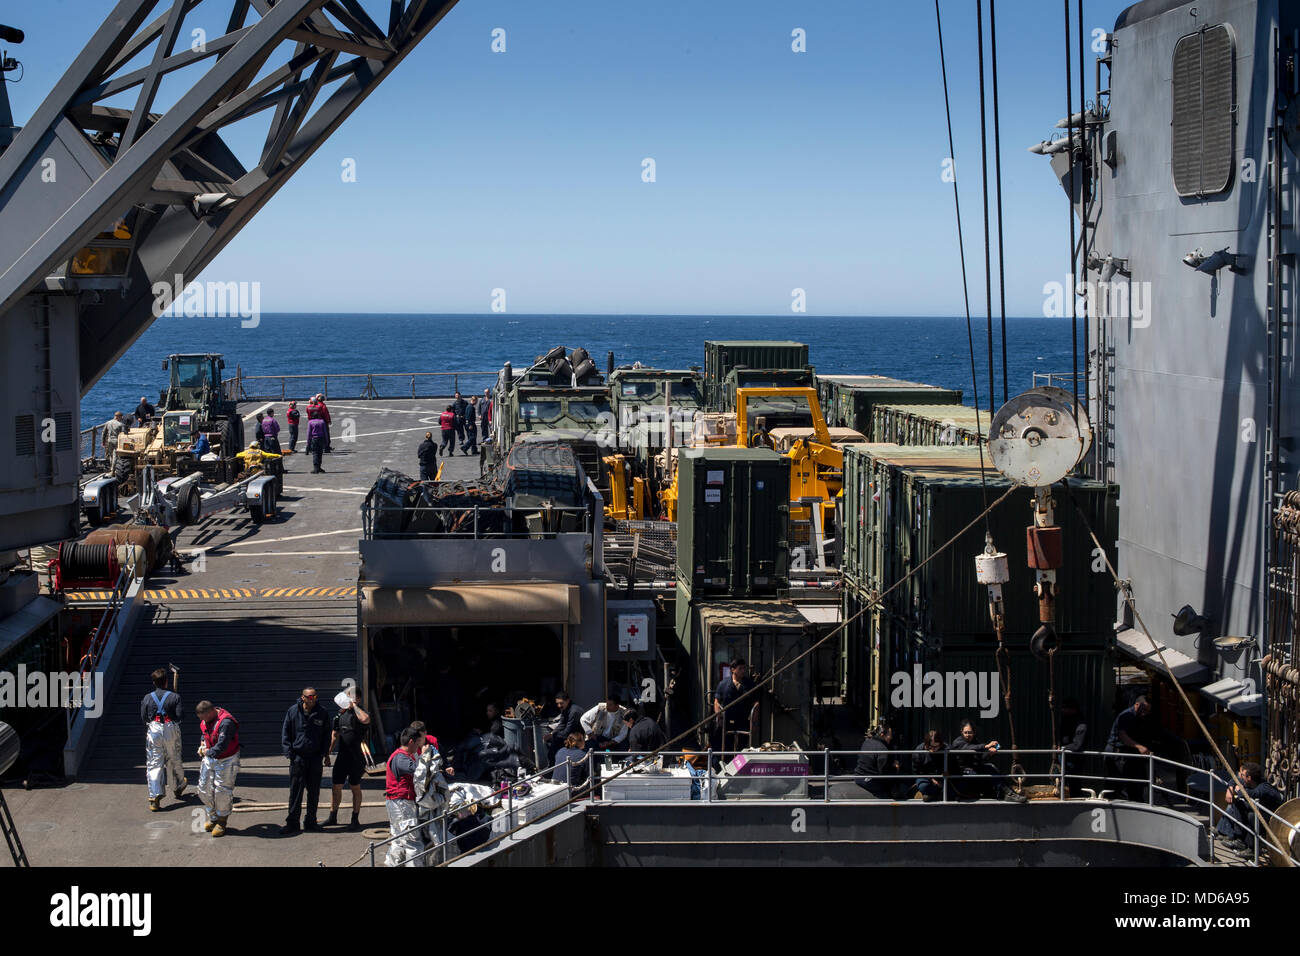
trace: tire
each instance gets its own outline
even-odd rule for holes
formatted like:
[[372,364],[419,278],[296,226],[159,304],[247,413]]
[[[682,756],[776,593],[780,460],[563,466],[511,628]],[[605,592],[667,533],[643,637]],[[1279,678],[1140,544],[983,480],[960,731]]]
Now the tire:
[[248,506],[249,514],[252,521],[255,525],[260,525],[266,520],[261,503],[250,502]]
[[237,430],[234,419],[228,418],[222,423],[221,434],[221,456],[226,459],[232,458],[238,451],[242,450],[242,419]]
[[179,516],[182,523],[186,525],[195,523],[200,520],[202,512],[201,496],[198,487],[191,487],[179,511]]
[[85,517],[90,527],[95,528],[102,526],[104,520],[98,507],[84,509]]
[[118,480],[119,485],[131,476],[133,472],[133,468],[131,459],[120,456],[114,460],[112,473],[113,477]]

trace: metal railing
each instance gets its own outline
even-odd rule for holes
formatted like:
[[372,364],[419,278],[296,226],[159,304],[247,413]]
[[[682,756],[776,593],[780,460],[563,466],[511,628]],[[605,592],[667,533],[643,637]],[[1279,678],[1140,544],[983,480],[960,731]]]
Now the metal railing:
[[87,685],[87,675],[93,675],[98,665],[124,605],[128,589],[135,578],[135,566],[132,560],[120,570],[98,624],[95,628],[88,649],[78,664],[77,685],[81,692],[79,699],[66,701],[66,726],[69,738],[79,720],[84,719],[87,702],[83,691]]
[[[1098,795],[1136,785],[1145,789],[1145,799],[1134,801],[1156,807],[1155,793],[1162,793],[1202,808],[1208,820],[1210,861],[1215,861],[1215,827],[1227,814],[1213,800],[1231,786],[1212,772],[1153,755],[1048,749],[1018,750],[1015,757],[1044,756],[1052,758],[1048,771],[1029,773],[1020,767],[1004,772],[991,762],[997,757],[1006,758],[1010,752],[958,751],[946,750],[929,756],[941,762],[938,802],[975,801],[997,787],[1039,781],[1054,788],[1048,795],[1035,795],[1035,801],[1067,801],[1070,788],[1087,782]],[[807,773],[740,776],[722,774],[716,770],[744,751],[661,751],[654,755],[657,764],[704,760],[704,769],[690,775],[700,794],[688,800],[706,802],[728,798],[718,787],[724,781],[771,781],[790,780],[822,785],[821,799],[800,794],[784,798],[812,802],[870,802],[910,799],[921,779],[936,779],[926,771],[861,774],[832,774],[833,758],[861,758],[863,751],[785,751],[791,759],[809,759]],[[568,788],[569,792],[586,790],[585,799],[601,800],[602,772],[620,771],[637,764],[647,768],[649,753],[590,751],[580,762],[568,762],[571,768],[586,765],[586,783]],[[442,824],[466,809],[461,806],[422,822],[412,830],[419,831],[438,825],[432,845],[413,858],[418,863],[437,855],[443,862],[461,853],[451,844],[494,824],[492,818],[462,833],[450,834]],[[908,796],[876,796],[863,787],[863,797],[834,798],[831,789],[835,783],[855,782],[865,778],[873,782],[896,781]],[[1180,774],[1207,776],[1209,791],[1207,798],[1165,786],[1155,770],[1160,765]],[[1288,848],[1274,845],[1272,834],[1261,832],[1260,816],[1251,812],[1252,824],[1235,823],[1235,829],[1250,840],[1252,864],[1258,865],[1262,843],[1275,852],[1288,852]],[[515,829],[514,787],[546,778],[556,768],[548,766],[515,781],[511,789],[495,791],[491,798],[499,798],[506,811],[506,830]],[[1292,824],[1261,805],[1262,813],[1300,840],[1300,825]],[[883,756],[901,761],[917,757],[920,751],[866,751],[873,757]],[[369,846],[370,865],[375,866],[375,851],[409,834],[410,830]],[[1113,771],[1099,774],[1082,773],[1089,760]],[[1115,766],[1118,760],[1134,761],[1134,767],[1146,774],[1130,774],[1127,762],[1122,769]],[[654,802],[677,803],[658,794]],[[811,761],[820,757],[821,769],[818,773]],[[754,795],[757,799],[784,799]]]
[[302,400],[320,392],[326,399],[371,400],[407,398],[411,399],[448,397],[462,390],[462,379],[473,383],[475,393],[495,384],[499,373],[495,371],[420,372],[400,373],[313,373],[278,375],[245,375],[240,368],[236,376],[222,381],[223,394],[230,401]]
[[[363,537],[367,540],[390,539],[551,539],[562,533],[576,533],[589,534],[591,530],[591,508],[584,506],[558,506],[547,508],[515,509],[514,514],[542,514],[547,525],[545,530],[516,530],[510,513],[501,507],[432,507],[421,504],[406,507],[382,503],[377,505],[368,500],[362,503]],[[412,520],[425,522],[435,518],[443,530],[424,531],[403,529],[403,514],[411,515],[405,524],[408,528]]]
[[[444,863],[453,855],[459,855],[460,851],[449,847],[454,842],[485,829],[491,829],[495,820],[491,818],[461,833],[450,833],[448,827],[449,821],[467,811],[467,804],[461,804],[440,814],[421,821],[414,826],[384,840],[368,844],[367,853],[370,867],[376,866],[376,851],[413,835],[422,836],[427,831],[431,838],[431,845],[402,863],[404,865],[424,866],[435,855]],[[507,829],[513,829],[516,809],[514,803],[515,790],[522,784],[540,783],[552,775],[556,767],[552,766],[539,769],[495,790],[489,795],[468,805],[475,805],[491,800],[505,807]],[[593,765],[594,752],[590,752],[579,762],[565,761],[571,775],[573,768],[587,764],[589,778]],[[449,786],[455,786],[456,780],[450,779]],[[573,792],[573,785],[569,784],[569,794]]]
[[[1032,375],[1032,384],[1034,388],[1045,386],[1061,388],[1067,391],[1072,391],[1076,382],[1076,378],[1073,372],[1049,373],[1035,371]],[[1085,376],[1081,373],[1077,379],[1081,385]]]

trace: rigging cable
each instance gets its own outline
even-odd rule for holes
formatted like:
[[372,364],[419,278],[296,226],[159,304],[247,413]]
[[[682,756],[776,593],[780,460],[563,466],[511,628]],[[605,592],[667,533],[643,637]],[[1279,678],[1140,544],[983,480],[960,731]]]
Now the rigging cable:
[[990,55],[992,75],[993,117],[996,193],[997,231],[1002,357],[1003,405],[1009,401],[1008,388],[1007,332],[1005,300],[1005,285],[1002,184],[1000,160],[1000,132],[995,10],[995,0],[990,0],[990,30],[991,46]]
[[989,187],[985,83],[983,15],[983,0],[976,0],[979,83],[981,151],[982,167],[984,254],[986,296],[989,381],[989,404],[990,419],[995,413],[994,348],[992,315],[990,222],[989,217]]
[[[1074,404],[1078,408],[1078,328],[1076,306],[1076,264],[1074,192],[1077,185],[1082,200],[1082,185],[1072,171],[1074,167],[1074,151],[1076,146],[1073,120],[1071,70],[1071,55],[1070,0],[1064,1],[1066,105],[1067,138],[1069,145],[1067,149],[1069,168],[1071,172],[1067,207],[1069,220],[1070,264],[1069,274],[1071,287],[1067,292],[1070,309],[1072,340],[1072,388]],[[1080,163],[1083,153],[1080,149]]]
[[1079,213],[1081,233],[1080,238],[1079,259],[1085,293],[1083,322],[1084,342],[1083,399],[1086,407],[1089,399],[1088,388],[1090,355],[1089,350],[1089,318],[1093,309],[1094,296],[1087,294],[1088,286],[1088,195],[1091,191],[1089,164],[1090,152],[1087,146],[1086,125],[1086,94],[1084,53],[1083,0],[1077,0],[1077,29],[1079,82],[1080,190]]
[[980,475],[983,500],[987,506],[988,496],[985,474],[985,448],[986,442],[981,423],[978,381],[973,343],[973,330],[969,297],[967,271],[964,249],[964,241],[961,221],[959,194],[955,169],[955,151],[953,139],[951,116],[939,2],[935,0],[935,9],[949,149],[950,172],[952,179],[958,241],[962,278],[962,287],[968,336],[972,384],[973,402],[976,415],[977,429],[980,433]]

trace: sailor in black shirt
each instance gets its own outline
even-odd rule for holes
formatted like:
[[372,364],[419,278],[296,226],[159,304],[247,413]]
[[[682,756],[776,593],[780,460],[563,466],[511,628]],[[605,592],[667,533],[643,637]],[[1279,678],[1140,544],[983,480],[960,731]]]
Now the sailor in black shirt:
[[290,788],[288,813],[285,826],[279,831],[285,835],[299,832],[299,820],[305,794],[306,811],[302,829],[318,830],[319,826],[316,819],[323,765],[328,766],[331,735],[331,722],[317,702],[315,688],[304,688],[299,701],[288,709],[282,728],[282,751],[290,761]]
[[[1228,792],[1225,814],[1216,827],[1216,831],[1230,849],[1245,850],[1250,846],[1245,840],[1254,840],[1255,812],[1245,798],[1246,794],[1259,806],[1270,813],[1276,811],[1283,801],[1283,795],[1264,779],[1264,771],[1258,763],[1249,762],[1241,765],[1238,773],[1243,785],[1234,785]],[[1259,823],[1260,833],[1266,832],[1269,821],[1267,817]]]
[[722,715],[719,719],[723,736],[715,750],[724,751],[738,750],[748,742],[749,715],[757,699],[757,695],[751,695],[733,706],[729,706],[754,688],[754,682],[748,678],[746,661],[736,657],[729,663],[730,675],[722,680],[716,688],[713,709],[715,714]]
[[[331,753],[337,749],[337,758],[333,761],[332,780],[331,809],[325,825],[337,825],[337,814],[341,804],[344,785],[350,785],[352,793],[352,810],[350,828],[355,830],[360,828],[359,813],[362,803],[361,781],[366,769],[366,762],[362,747],[370,726],[370,717],[349,694],[349,703],[341,708],[334,718],[330,748]],[[341,695],[336,701],[343,700]]]
[[667,738],[657,722],[652,717],[640,715],[635,708],[630,708],[622,715],[629,729],[627,740],[627,751],[634,754],[642,754],[655,751],[666,743]]

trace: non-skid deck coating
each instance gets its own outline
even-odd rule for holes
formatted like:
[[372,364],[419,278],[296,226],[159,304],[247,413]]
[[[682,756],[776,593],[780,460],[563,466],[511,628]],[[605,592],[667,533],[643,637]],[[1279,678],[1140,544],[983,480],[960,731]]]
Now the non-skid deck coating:
[[[96,746],[81,781],[69,787],[28,791],[10,785],[5,792],[32,865],[191,866],[342,865],[353,861],[366,850],[366,837],[341,830],[279,838],[284,809],[239,813],[238,807],[287,800],[287,761],[274,754],[280,716],[294,700],[295,688],[318,683],[330,712],[335,680],[353,672],[355,603],[362,501],[381,466],[418,476],[417,447],[450,400],[335,401],[330,401],[334,453],[323,456],[324,474],[311,474],[303,427],[297,454],[288,456],[280,516],[258,527],[243,513],[218,513],[178,532],[177,545],[190,558],[185,575],[157,574],[149,577],[143,599],[157,608],[139,628],[121,684],[109,698]],[[250,739],[238,784],[234,830],[217,841],[196,828],[197,726],[191,718],[182,723],[190,791],[181,803],[168,797],[161,812],[148,811],[144,773],[144,733],[133,711],[146,690],[148,670],[171,661],[183,666],[181,693],[187,714],[200,695],[242,708],[241,733]],[[386,827],[382,779],[366,778],[362,823],[371,827]],[[476,479],[479,459],[459,455],[445,459],[444,479]],[[331,619],[317,640],[310,638],[311,619],[323,615]],[[240,406],[251,435],[253,415],[267,403]],[[181,614],[198,615],[191,626],[165,631]],[[285,405],[274,403],[286,449]],[[104,600],[105,592],[84,591],[73,600]],[[239,644],[240,654],[227,655],[222,643]],[[325,770],[323,803],[328,808],[329,770]],[[0,854],[0,868],[13,864]]]

